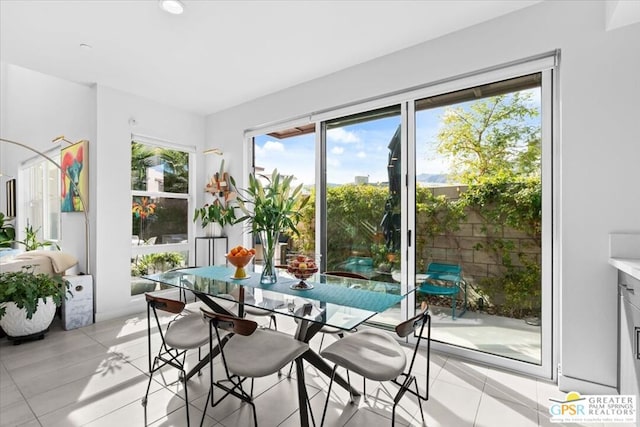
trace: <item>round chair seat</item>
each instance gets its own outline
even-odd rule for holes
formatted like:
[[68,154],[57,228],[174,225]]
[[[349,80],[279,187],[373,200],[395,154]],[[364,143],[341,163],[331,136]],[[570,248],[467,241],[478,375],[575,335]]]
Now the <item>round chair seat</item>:
[[178,318],[171,323],[165,334],[165,341],[167,345],[173,348],[182,350],[189,349],[195,349],[208,343],[209,339],[209,331],[208,324],[201,314],[192,313]]
[[406,355],[403,349],[394,338],[385,332],[374,330],[363,330],[347,336],[333,343],[320,352],[321,356],[334,363],[369,379],[377,381],[388,381],[396,378],[404,371],[406,364]]
[[343,329],[342,329],[335,327],[325,325],[323,326],[322,326],[319,332],[321,333],[330,334],[336,334],[343,333],[347,332]]
[[294,339],[289,335],[269,329],[257,329],[250,336],[234,335],[224,347],[228,369],[233,373],[242,377],[258,378],[274,373],[307,351],[309,347],[306,343]]

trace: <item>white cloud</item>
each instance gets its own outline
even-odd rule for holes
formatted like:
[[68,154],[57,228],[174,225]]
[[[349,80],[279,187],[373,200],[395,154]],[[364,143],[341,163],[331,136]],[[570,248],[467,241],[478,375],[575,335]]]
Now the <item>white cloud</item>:
[[327,137],[329,141],[333,142],[352,143],[360,141],[360,138],[356,133],[347,131],[342,128],[335,128],[327,131]]
[[363,151],[359,151],[361,152],[358,152],[356,156],[359,158],[366,158],[367,156],[367,154]]
[[327,166],[337,168],[341,167],[342,164],[341,164],[340,160],[332,157],[327,157]]
[[276,152],[280,153],[285,151],[285,147],[281,142],[269,140],[265,142],[263,146],[261,147],[257,145],[255,147],[255,154],[257,158],[268,156],[268,153]]
[[331,153],[336,155],[340,155],[344,153],[344,148],[339,146],[338,146],[331,148]]

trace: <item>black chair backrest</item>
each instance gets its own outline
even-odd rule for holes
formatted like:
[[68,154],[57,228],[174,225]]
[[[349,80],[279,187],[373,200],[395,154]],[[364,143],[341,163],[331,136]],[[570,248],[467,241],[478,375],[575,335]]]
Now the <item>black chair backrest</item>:
[[185,306],[185,303],[181,301],[161,297],[147,293],[146,292],[145,297],[147,302],[152,308],[172,313],[177,314],[182,312]]
[[398,336],[402,338],[406,337],[417,329],[422,327],[426,322],[429,316],[428,313],[428,309],[425,309],[424,311],[413,317],[399,324],[394,328]]
[[[407,376],[411,375],[421,341],[424,337],[427,341],[427,354],[430,354],[431,334],[431,318],[427,307],[421,313],[397,325],[395,330],[399,337],[406,337],[417,329],[420,329],[417,335],[416,343],[415,343],[412,357],[407,372]],[[427,336],[423,337],[425,325],[427,328]],[[429,367],[427,364],[427,379],[429,376]]]
[[327,275],[343,277],[359,279],[366,280],[368,280],[368,278],[360,274],[352,272],[346,271],[328,271],[323,274]]
[[209,311],[201,308],[204,315],[216,328],[223,329],[236,334],[246,336],[251,335],[257,328],[258,324],[254,321],[237,317]]

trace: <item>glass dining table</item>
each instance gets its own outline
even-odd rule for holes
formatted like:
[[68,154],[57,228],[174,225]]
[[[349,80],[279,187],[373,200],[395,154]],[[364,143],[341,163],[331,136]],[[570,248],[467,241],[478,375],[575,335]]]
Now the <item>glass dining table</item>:
[[[146,276],[146,279],[191,292],[213,311],[243,317],[245,312],[245,306],[259,309],[268,314],[275,313],[294,318],[297,324],[295,338],[306,343],[325,326],[346,331],[352,330],[376,315],[398,304],[407,295],[402,293],[400,284],[328,275],[317,273],[304,281],[313,288],[304,290],[298,289],[299,280],[281,272],[276,284],[260,284],[260,272],[250,272],[245,279],[234,279],[235,268],[222,265],[184,268]],[[310,349],[300,357],[330,377],[332,368],[314,349]],[[299,396],[300,422],[302,426],[309,426],[307,406],[300,391],[305,386],[303,375],[297,375]],[[344,378],[336,376],[335,382],[358,397],[359,393]],[[188,378],[209,362],[206,357],[199,366],[194,367],[187,377]]]

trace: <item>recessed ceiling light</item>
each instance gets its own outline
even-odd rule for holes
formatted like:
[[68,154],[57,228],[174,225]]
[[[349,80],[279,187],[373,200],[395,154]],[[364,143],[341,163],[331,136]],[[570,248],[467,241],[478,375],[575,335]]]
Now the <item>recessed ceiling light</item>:
[[86,43],[82,43],[78,46],[81,46],[79,47],[85,50],[89,50],[92,49],[92,46]]
[[181,1],[177,0],[159,0],[159,4],[161,9],[169,13],[177,15],[182,14],[184,10],[184,6]]

